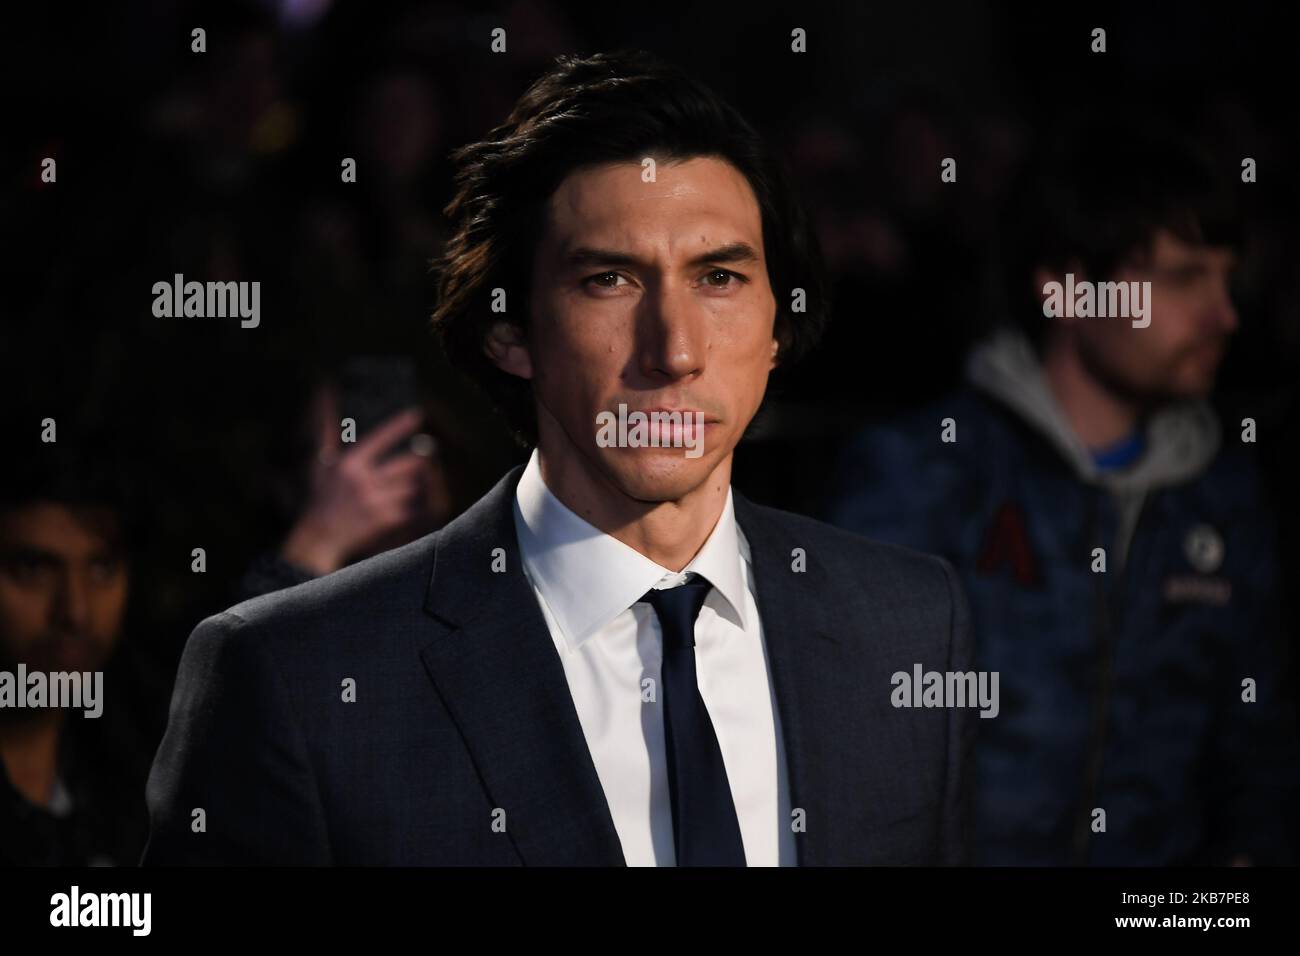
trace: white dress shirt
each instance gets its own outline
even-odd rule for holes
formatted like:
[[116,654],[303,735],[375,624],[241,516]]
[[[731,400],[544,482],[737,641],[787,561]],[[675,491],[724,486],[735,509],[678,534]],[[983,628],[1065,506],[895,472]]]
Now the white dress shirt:
[[[525,574],[533,587],[560,660],[628,866],[676,865],[667,772],[660,677],[662,638],[657,615],[641,598],[650,588],[680,585],[690,571],[702,574],[713,586],[695,624],[698,686],[717,736],[738,817],[748,866],[795,865],[796,857],[779,714],[770,679],[747,541],[736,524],[730,487],[720,518],[700,551],[681,573],[670,571],[588,523],[560,502],[543,482],[535,449],[517,487],[514,516]],[[653,701],[643,701],[646,679],[653,680]]]

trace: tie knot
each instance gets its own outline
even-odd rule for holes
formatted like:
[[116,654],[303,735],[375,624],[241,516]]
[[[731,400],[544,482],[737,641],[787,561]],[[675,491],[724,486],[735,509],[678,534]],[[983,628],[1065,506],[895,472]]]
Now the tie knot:
[[659,620],[663,633],[665,648],[676,648],[694,645],[694,624],[712,586],[709,581],[697,573],[692,572],[691,578],[684,584],[670,588],[649,590],[641,599],[652,606]]

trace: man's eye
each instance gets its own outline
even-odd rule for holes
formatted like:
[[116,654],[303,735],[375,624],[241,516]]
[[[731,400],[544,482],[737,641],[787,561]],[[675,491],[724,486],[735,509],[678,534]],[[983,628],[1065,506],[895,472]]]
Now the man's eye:
[[1163,277],[1172,284],[1178,286],[1185,286],[1190,285],[1204,278],[1208,273],[1204,268],[1196,265],[1188,265],[1170,268],[1163,271]]
[[24,584],[33,584],[44,576],[52,573],[53,569],[48,562],[35,558],[17,557],[5,562],[5,571],[15,580]]
[[[725,288],[734,283],[730,280],[741,280],[742,278],[739,274],[723,269],[716,269],[710,271],[706,276],[706,283],[716,288]],[[722,281],[712,281],[720,278]]]
[[620,284],[618,280],[625,279],[620,274],[614,271],[611,271],[588,277],[585,281],[596,285],[602,288],[613,288]]
[[94,578],[101,583],[110,581],[117,575],[121,568],[121,561],[116,558],[100,558],[92,562],[91,571]]

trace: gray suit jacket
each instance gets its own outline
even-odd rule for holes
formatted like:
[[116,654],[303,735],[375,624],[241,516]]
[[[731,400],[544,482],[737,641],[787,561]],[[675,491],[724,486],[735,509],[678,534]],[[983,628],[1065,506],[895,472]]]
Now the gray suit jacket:
[[[203,621],[189,638],[177,677],[167,729],[146,790],[152,829],[144,864],[623,865],[620,843],[542,613],[523,573],[511,514],[518,467],[461,517],[428,537],[310,582],[248,601]],[[734,495],[737,520],[751,544],[758,601],[785,741],[792,807],[802,811],[796,842],[800,865],[949,864],[966,861],[972,710],[894,708],[891,675],[920,663],[927,670],[970,670],[972,649],[965,602],[952,570],[940,559],[862,538],[807,518],[757,505]],[[493,571],[495,548],[504,556],[505,572]]]

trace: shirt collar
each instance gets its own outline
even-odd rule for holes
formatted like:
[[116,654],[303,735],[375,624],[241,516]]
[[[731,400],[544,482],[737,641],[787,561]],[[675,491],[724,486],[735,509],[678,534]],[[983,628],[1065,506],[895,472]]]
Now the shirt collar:
[[[524,567],[555,619],[570,649],[575,649],[637,601],[656,584],[680,582],[682,576],[663,567],[622,542],[594,527],[558,500],[541,477],[538,453],[535,448],[515,490],[514,520]],[[750,560],[748,543],[735,522],[732,491],[729,486],[723,510],[703,547],[681,573],[698,572],[710,581],[716,593],[724,600],[713,604],[715,610],[745,629],[745,577],[742,563]]]

